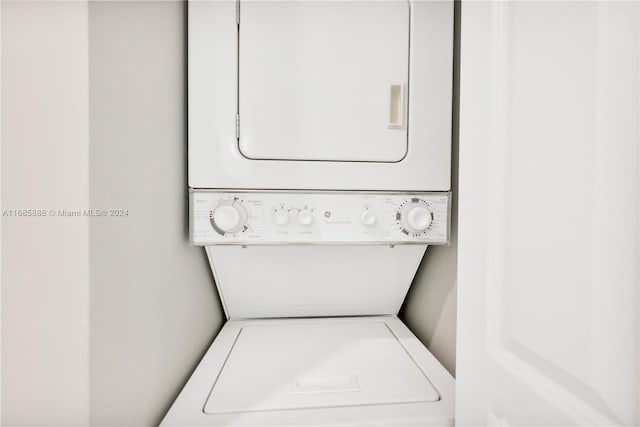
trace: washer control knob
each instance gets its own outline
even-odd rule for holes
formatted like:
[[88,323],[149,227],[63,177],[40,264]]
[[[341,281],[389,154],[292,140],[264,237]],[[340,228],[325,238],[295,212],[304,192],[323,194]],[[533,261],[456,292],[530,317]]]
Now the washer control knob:
[[306,226],[310,225],[312,224],[314,219],[312,211],[308,209],[304,209],[299,211],[297,219],[300,224]]
[[376,220],[376,217],[374,213],[368,209],[366,209],[361,213],[360,218],[361,223],[367,226],[371,226],[375,224]]
[[283,209],[279,209],[274,212],[274,220],[276,224],[280,226],[284,226],[288,224],[290,220],[291,216],[288,210]]
[[423,206],[413,206],[407,213],[407,225],[410,230],[416,232],[422,232],[426,230],[431,224],[432,220],[432,216],[431,211],[427,208]]
[[214,208],[212,217],[210,221],[215,231],[222,235],[229,233],[233,233],[241,231],[246,225],[248,215],[245,207],[239,200],[233,199],[235,200],[226,200],[221,202]]

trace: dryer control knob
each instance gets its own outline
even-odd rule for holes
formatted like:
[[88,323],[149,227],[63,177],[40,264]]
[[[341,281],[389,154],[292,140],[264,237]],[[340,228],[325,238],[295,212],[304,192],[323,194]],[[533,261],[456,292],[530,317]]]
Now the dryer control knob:
[[415,206],[408,210],[406,219],[408,228],[412,231],[417,232],[422,232],[426,230],[431,224],[432,220],[432,216],[431,211],[427,208],[423,206]]
[[274,220],[276,224],[280,226],[284,226],[288,224],[291,216],[288,210],[282,209],[280,209],[274,212]]
[[307,226],[312,224],[314,219],[312,211],[308,209],[304,209],[300,211],[299,211],[297,219],[300,224],[303,225]]
[[214,208],[211,220],[211,224],[215,231],[222,235],[229,233],[233,233],[241,231],[246,225],[248,215],[245,207],[239,200],[233,199],[235,200],[226,200],[221,202]]
[[376,217],[374,213],[368,209],[365,209],[361,214],[360,219],[363,225],[370,226],[374,225],[376,221]]

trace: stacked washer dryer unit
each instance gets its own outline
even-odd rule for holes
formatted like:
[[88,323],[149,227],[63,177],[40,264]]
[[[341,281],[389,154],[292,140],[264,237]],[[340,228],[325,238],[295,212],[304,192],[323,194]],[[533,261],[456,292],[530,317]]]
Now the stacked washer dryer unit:
[[228,320],[164,419],[163,425],[440,425],[453,424],[454,380],[397,316],[428,244],[446,244],[449,240],[453,3],[445,1],[345,1],[192,1],[188,6],[190,237],[193,244],[205,247]]

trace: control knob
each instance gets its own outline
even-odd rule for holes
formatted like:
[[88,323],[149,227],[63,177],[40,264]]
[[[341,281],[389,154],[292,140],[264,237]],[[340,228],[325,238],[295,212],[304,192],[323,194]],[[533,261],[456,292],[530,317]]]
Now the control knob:
[[422,232],[426,230],[430,225],[432,221],[431,212],[428,208],[421,206],[415,206],[410,209],[407,214],[406,219],[406,227],[412,231],[418,232]]
[[405,234],[419,234],[424,232],[430,228],[433,220],[433,215],[428,205],[423,199],[414,198],[402,204],[396,215],[402,231]]
[[274,212],[274,220],[276,224],[280,226],[284,226],[288,224],[290,220],[291,216],[288,210],[281,208],[283,209],[279,209]]
[[363,225],[370,226],[374,225],[376,221],[376,217],[374,213],[368,209],[364,209],[360,216],[360,220]]
[[248,216],[246,208],[239,199],[235,198],[231,200],[224,200],[218,203],[214,209],[210,221],[212,226],[216,232],[222,235],[229,233],[235,233],[246,229]]
[[298,222],[302,225],[307,226],[312,224],[314,219],[313,216],[313,212],[310,210],[305,208],[305,209],[299,211],[297,218]]

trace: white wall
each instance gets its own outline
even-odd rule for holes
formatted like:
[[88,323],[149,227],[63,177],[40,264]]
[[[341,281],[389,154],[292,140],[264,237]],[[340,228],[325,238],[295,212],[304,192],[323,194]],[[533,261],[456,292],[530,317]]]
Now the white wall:
[[[48,217],[2,217],[2,425],[33,424],[86,425],[89,419],[89,224],[87,218]],[[81,2],[47,3],[25,2],[2,2],[2,209],[75,209],[89,206],[89,114],[87,3]]]
[[203,250],[188,246],[185,107],[185,4],[180,2],[3,2],[2,10],[2,208],[43,208],[47,209],[128,208],[127,218],[2,218],[2,425],[81,425],[157,425],[221,325],[222,314]]

